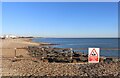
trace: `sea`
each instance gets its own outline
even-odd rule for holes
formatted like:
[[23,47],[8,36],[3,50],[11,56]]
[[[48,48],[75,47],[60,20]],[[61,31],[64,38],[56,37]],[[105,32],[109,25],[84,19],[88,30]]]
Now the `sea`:
[[118,57],[119,55],[120,48],[119,50],[118,46],[119,48],[118,43],[120,40],[119,38],[35,38],[31,41],[36,42],[42,42],[54,44],[58,44],[56,45],[51,45],[51,47],[64,48],[73,48],[73,50],[77,52],[81,52],[87,54],[88,54],[88,48],[100,48],[100,56],[111,57]]

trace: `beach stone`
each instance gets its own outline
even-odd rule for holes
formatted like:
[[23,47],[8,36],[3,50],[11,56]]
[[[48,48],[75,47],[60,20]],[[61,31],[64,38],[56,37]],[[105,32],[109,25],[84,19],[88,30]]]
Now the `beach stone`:
[[2,61],[4,62],[3,68],[6,68],[4,67],[11,69],[9,70],[13,70],[7,74],[7,73],[4,75],[10,75],[17,76],[15,75],[24,76],[46,76],[44,75],[49,76],[87,76],[91,77],[104,76],[109,76],[107,75],[114,76],[119,76],[119,71],[118,67],[120,66],[118,66],[120,63],[115,63],[109,64],[105,63],[91,64],[79,64],[63,63],[49,63],[38,61],[39,62],[34,62],[31,60],[22,60],[14,62],[11,62],[11,60],[6,60]]

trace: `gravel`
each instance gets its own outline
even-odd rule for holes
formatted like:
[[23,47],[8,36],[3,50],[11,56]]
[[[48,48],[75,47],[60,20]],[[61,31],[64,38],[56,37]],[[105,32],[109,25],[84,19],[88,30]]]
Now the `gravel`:
[[104,76],[115,76],[120,77],[119,71],[119,67],[118,64],[120,64],[120,62],[118,63],[111,63],[109,64],[105,63],[89,64],[90,63],[86,64],[81,64],[65,63],[48,63],[40,61],[35,62],[31,60],[21,60],[13,62],[14,61],[8,60],[3,60],[3,67],[2,65],[3,76],[87,76],[91,77]]

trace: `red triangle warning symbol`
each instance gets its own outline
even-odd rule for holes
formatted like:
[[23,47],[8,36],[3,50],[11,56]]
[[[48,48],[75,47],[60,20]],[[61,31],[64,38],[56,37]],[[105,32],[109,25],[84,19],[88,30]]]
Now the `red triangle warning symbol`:
[[93,49],[90,54],[92,56],[98,56],[98,54],[95,49]]

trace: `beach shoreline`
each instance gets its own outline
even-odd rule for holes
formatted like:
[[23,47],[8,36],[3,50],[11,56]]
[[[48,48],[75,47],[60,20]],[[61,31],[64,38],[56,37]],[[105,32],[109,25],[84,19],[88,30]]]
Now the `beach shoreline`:
[[[30,39],[32,38],[20,38],[16,39],[3,39],[2,42],[2,72],[2,76],[89,76],[90,74],[91,73],[91,76],[94,76],[99,72],[98,75],[102,75],[101,70],[107,76],[109,76],[109,73],[116,76],[118,75],[118,70],[119,72],[118,65],[120,63],[112,63],[108,64],[102,63],[95,64],[83,63],[52,63],[44,62],[39,60],[35,61],[32,57],[28,55],[28,51],[23,47],[34,46],[40,46],[42,44],[46,44],[47,46],[47,43],[40,43],[34,42]],[[21,55],[23,56],[18,58],[17,57],[17,61],[15,57],[15,56],[20,56]],[[91,72],[88,69],[90,69],[95,72]],[[91,67],[93,66],[96,66],[95,68]],[[19,48],[16,50],[15,49],[15,48]],[[97,65],[98,66],[100,67],[97,68]],[[16,55],[15,54],[15,50],[16,52]],[[99,71],[98,71],[97,69],[99,69]],[[102,70],[104,69],[105,71]],[[110,67],[112,68],[109,68]],[[85,70],[87,71],[84,71]]]

